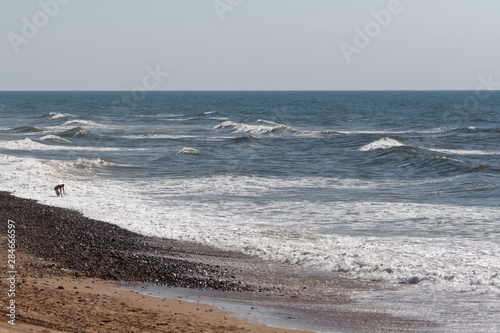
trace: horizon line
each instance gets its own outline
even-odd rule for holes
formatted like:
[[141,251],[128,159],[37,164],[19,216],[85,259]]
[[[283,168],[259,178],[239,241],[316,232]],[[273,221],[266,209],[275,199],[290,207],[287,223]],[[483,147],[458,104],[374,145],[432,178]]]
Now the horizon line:
[[[405,92],[430,92],[447,91],[451,92],[456,91],[476,91],[473,89],[316,89],[318,90],[310,89],[301,90],[299,89],[292,89],[288,90],[284,89],[270,90],[244,89],[230,89],[226,90],[218,89],[211,90],[195,89],[190,90],[186,89],[172,89],[168,90],[146,90],[147,93],[152,92],[398,92],[396,91]],[[133,92],[136,90],[0,90],[0,92]],[[500,90],[491,90],[491,92],[500,92]]]

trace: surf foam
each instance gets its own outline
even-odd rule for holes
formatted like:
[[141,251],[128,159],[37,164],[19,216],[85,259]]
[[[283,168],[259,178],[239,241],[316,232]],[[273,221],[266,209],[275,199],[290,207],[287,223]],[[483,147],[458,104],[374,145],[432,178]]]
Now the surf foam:
[[[105,160],[48,161],[2,156],[0,160],[0,177],[4,189],[18,196],[39,200],[43,203],[78,210],[89,217],[116,224],[132,231],[147,235],[193,241],[228,249],[241,251],[267,259],[288,262],[327,272],[341,272],[353,278],[379,280],[400,284],[411,284],[445,291],[500,294],[500,250],[491,231],[496,230],[500,208],[374,202],[342,201],[325,202],[280,200],[290,189],[302,186],[344,186],[348,188],[374,185],[368,182],[341,180],[335,181],[327,178],[293,179],[220,175],[206,178],[186,179],[157,178],[140,181],[124,181],[95,178],[92,168],[107,165]],[[462,239],[457,235],[450,237],[432,235],[454,233],[464,223],[478,228],[475,240]],[[59,183],[66,184],[68,195],[62,198],[55,196],[52,186]],[[341,230],[346,226],[357,230],[360,236],[343,236]],[[405,235],[411,229],[414,237],[400,236],[398,230]],[[380,234],[376,237],[369,235],[375,232]],[[79,167],[89,172],[78,172]]]
[[50,112],[48,115],[49,118],[54,119],[66,118],[70,117],[74,117],[74,115],[66,113]]
[[201,153],[198,149],[190,147],[184,147],[177,153],[180,154],[193,154],[197,155]]
[[286,125],[260,120],[259,123],[264,123],[267,125],[251,125],[230,121],[226,121],[214,127],[214,129],[223,129],[228,128],[232,129],[234,133],[248,133],[252,135],[260,135],[273,133],[286,132],[291,132],[295,130],[291,127]]
[[395,147],[405,146],[404,144],[394,139],[392,139],[388,137],[384,138],[368,144],[364,146],[359,149],[361,151],[371,151],[381,149],[387,149]]

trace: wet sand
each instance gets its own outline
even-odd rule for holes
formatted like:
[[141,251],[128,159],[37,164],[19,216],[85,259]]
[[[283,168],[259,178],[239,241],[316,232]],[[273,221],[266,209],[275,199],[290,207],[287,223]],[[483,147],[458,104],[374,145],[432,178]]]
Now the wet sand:
[[[277,306],[287,310],[299,311],[313,318],[333,332],[385,332],[428,331],[435,323],[391,316],[377,311],[363,312],[341,310],[333,306],[353,302],[357,294],[373,290],[382,290],[390,288],[378,282],[348,280],[336,275],[308,272],[297,266],[265,261],[236,252],[225,251],[193,243],[142,236],[103,222],[89,219],[74,211],[39,204],[35,201],[17,198],[5,193],[0,193],[0,218],[2,258],[7,265],[7,219],[15,221],[16,238],[16,329],[37,332],[61,331],[66,332],[293,332],[289,329],[272,328],[236,318],[230,314],[201,304],[147,296],[114,287],[116,283],[129,282],[154,283],[164,285],[221,292],[231,298]],[[7,268],[0,273],[2,280],[0,292],[3,300],[7,300]],[[4,319],[0,323],[0,333],[13,327],[7,323],[7,309],[3,306],[0,313]],[[290,318],[290,328],[295,318]]]
[[[293,332],[290,330],[276,329],[233,318],[230,313],[215,310],[206,305],[145,296],[137,293],[115,288],[112,282],[85,277],[76,277],[69,271],[62,270],[43,260],[24,254],[19,257],[23,264],[22,271],[19,275],[20,280],[17,289],[16,304],[17,302],[15,327],[9,324],[5,318],[0,324],[0,331],[13,332],[15,328],[21,332],[217,332]],[[7,294],[7,285],[2,282],[0,290],[3,296]],[[1,317],[6,318],[3,308]]]

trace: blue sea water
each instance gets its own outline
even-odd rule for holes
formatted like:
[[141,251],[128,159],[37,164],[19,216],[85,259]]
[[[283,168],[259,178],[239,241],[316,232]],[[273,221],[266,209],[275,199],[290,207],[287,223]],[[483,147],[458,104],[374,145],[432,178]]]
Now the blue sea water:
[[[500,295],[500,93],[465,91],[361,91],[325,92],[147,92],[143,97],[126,92],[0,92],[0,164],[2,189],[49,204],[76,209],[91,217],[110,222],[143,234],[189,240],[245,252],[268,259],[289,262],[327,272],[339,272],[353,278],[380,280],[396,284],[414,284],[423,290],[493,296]],[[52,187],[65,182],[68,194],[64,199],[56,197]]]

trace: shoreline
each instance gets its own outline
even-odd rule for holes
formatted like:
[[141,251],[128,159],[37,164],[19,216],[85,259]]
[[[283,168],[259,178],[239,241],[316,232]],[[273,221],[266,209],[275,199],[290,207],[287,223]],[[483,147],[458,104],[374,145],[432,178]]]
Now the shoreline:
[[[6,319],[0,322],[0,332],[151,332],[228,332],[309,333],[306,331],[276,328],[247,321],[234,317],[231,313],[217,310],[207,305],[148,296],[116,287],[113,282],[87,277],[77,277],[67,270],[62,270],[48,262],[21,252],[20,257],[23,266],[19,276],[21,282],[17,285],[18,293],[15,326],[8,324]],[[1,294],[6,294],[6,286],[3,282],[0,286]],[[0,312],[5,319],[6,312],[3,308]],[[0,243],[5,246],[5,236]]]
[[[299,266],[266,261],[236,252],[226,251],[198,244],[144,236],[123,229],[111,224],[87,218],[75,211],[40,204],[33,200],[17,198],[6,192],[0,192],[0,210],[3,248],[7,250],[7,219],[16,221],[16,252],[18,256],[18,283],[20,307],[15,310],[20,322],[33,323],[42,327],[64,331],[70,327],[78,327],[73,332],[82,331],[111,332],[111,325],[121,331],[135,332],[135,325],[147,327],[147,331],[175,332],[170,325],[152,325],[149,314],[134,307],[139,300],[146,300],[140,307],[149,307],[149,303],[162,306],[162,302],[172,302],[171,307],[181,303],[188,308],[182,330],[195,332],[195,325],[207,333],[216,326],[218,332],[293,332],[289,329],[272,328],[240,319],[228,314],[194,303],[185,304],[174,299],[164,299],[141,295],[111,286],[116,282],[152,283],[177,287],[216,291],[236,296],[243,300],[276,304],[284,309],[304,311],[322,318],[329,324],[330,329],[345,332],[370,332],[418,330],[436,326],[433,322],[413,320],[373,311],[365,312],[331,309],[326,306],[354,303],[354,295],[368,291],[389,290],[396,287],[369,281],[349,280],[338,275],[308,272]],[[180,314],[166,307],[160,316],[165,316],[165,322],[174,322]],[[112,318],[99,320],[78,315],[81,309]],[[82,288],[90,290],[83,299],[69,291],[76,287],[83,294]],[[58,314],[67,313],[66,320],[52,312],[51,308],[64,303],[73,306],[58,306]],[[134,316],[123,316],[123,311],[131,307],[135,309]],[[103,303],[103,293],[115,297],[112,302]],[[206,310],[205,316],[198,317],[195,313],[197,308]],[[312,305],[324,305],[324,309],[305,310]],[[91,285],[108,286],[96,293]],[[131,294],[137,295],[134,299],[122,301]],[[7,273],[5,269],[1,274],[4,282]],[[2,294],[7,285],[2,281]],[[86,309],[90,305],[98,311]],[[31,300],[43,297],[37,303]],[[0,313],[7,314],[3,308]],[[81,287],[87,284],[90,288]],[[136,324],[131,323],[133,317]]]

